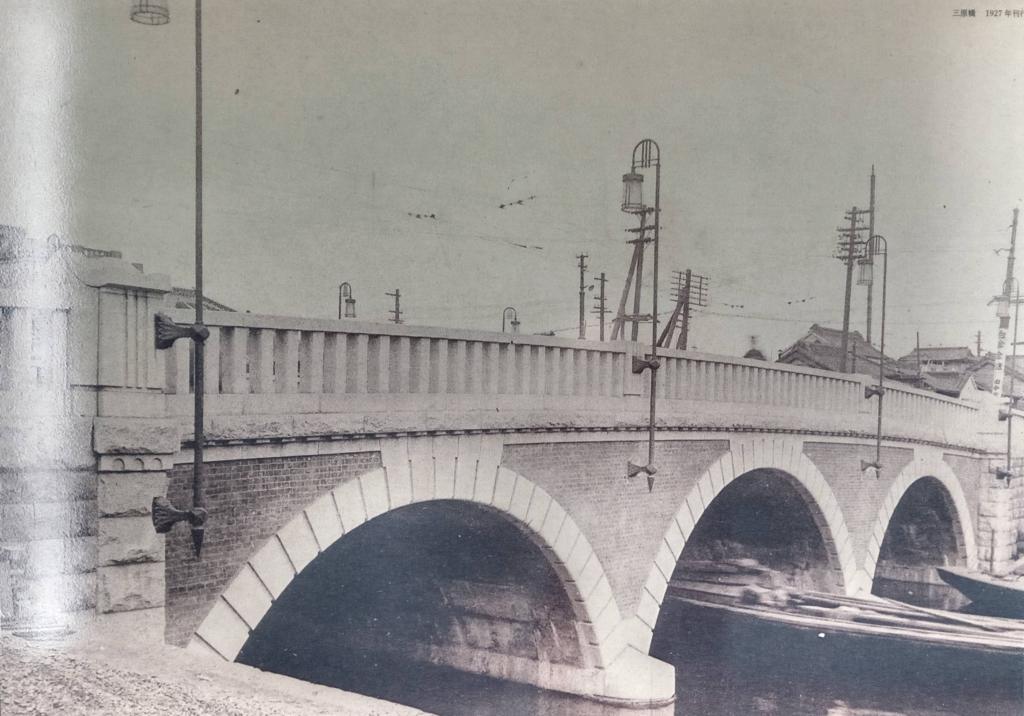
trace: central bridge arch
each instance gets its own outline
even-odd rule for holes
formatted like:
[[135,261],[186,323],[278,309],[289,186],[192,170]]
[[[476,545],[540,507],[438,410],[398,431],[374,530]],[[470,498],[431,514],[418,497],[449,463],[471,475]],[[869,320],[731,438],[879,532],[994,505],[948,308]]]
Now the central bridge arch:
[[465,504],[481,515],[489,515],[512,527],[536,547],[563,591],[578,641],[573,664],[527,659],[521,654],[483,653],[437,655],[444,650],[430,650],[433,663],[630,706],[664,704],[674,699],[673,668],[636,651],[624,649],[616,629],[623,620],[600,560],[573,517],[540,486],[499,464],[503,445],[501,437],[473,435],[441,438],[407,438],[381,441],[382,467],[348,480],[321,495],[268,539],[246,562],[211,607],[189,643],[189,648],[233,662],[266,616],[296,579],[328,549],[368,523],[421,506]]

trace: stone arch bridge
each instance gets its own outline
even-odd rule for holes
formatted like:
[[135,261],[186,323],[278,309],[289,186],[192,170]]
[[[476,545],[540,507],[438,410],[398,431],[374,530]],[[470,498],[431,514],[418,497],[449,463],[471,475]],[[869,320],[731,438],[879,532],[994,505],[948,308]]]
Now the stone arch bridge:
[[[192,391],[189,346],[181,340],[167,353],[153,350],[153,314],[167,308],[168,282],[110,258],[76,257],[77,275],[54,305],[36,306],[12,289],[2,293],[5,403],[4,428],[3,504],[10,614],[60,584],[63,601],[48,608],[64,612],[153,614],[168,641],[218,658],[258,662],[277,634],[296,630],[313,613],[317,589],[349,589],[361,595],[343,615],[349,648],[393,649],[431,662],[628,705],[649,706],[673,699],[674,669],[649,654],[667,590],[685,554],[697,559],[743,542],[730,525],[762,529],[765,540],[779,539],[779,524],[802,524],[809,548],[792,552],[818,586],[849,594],[870,591],[885,569],[951,562],[1003,569],[1017,545],[1016,489],[1005,489],[988,471],[1006,437],[994,401],[953,399],[900,386],[887,386],[880,473],[860,471],[860,462],[874,458],[874,401],[863,397],[868,378],[722,356],[667,350],[659,376],[658,474],[654,487],[624,477],[626,462],[644,449],[648,383],[628,370],[638,345],[344,321],[210,313],[205,366],[209,521],[203,559],[194,560],[186,529],[156,536],[148,512],[152,496],[165,493],[179,506],[189,502]],[[943,548],[917,561],[900,560],[900,536],[938,530]],[[57,359],[32,352],[41,331],[59,347]],[[386,639],[371,627],[391,618]]]

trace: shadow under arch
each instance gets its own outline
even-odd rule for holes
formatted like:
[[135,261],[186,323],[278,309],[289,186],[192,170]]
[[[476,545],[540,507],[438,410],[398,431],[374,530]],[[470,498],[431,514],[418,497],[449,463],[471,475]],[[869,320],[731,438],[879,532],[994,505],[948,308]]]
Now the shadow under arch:
[[765,438],[732,442],[731,449],[709,467],[690,491],[665,533],[642,593],[637,611],[634,632],[648,650],[660,614],[667,589],[688,541],[694,534],[701,519],[717,497],[738,478],[757,471],[767,471],[790,486],[800,497],[820,536],[829,566],[835,577],[835,589],[841,593],[852,594],[856,589],[856,566],[849,532],[836,497],[824,476],[811,460],[803,454],[801,441],[787,438]]
[[973,521],[961,484],[950,466],[942,459],[919,458],[904,467],[890,488],[878,511],[867,547],[863,571],[867,579],[867,589],[874,589],[879,563],[891,560],[919,566],[938,566],[948,563],[963,564],[972,569],[976,568],[978,559]]
[[366,523],[412,505],[428,505],[442,502],[497,519],[531,543],[561,587],[579,644],[572,663],[532,659],[507,653],[507,658],[460,654],[452,666],[488,675],[616,703],[659,704],[674,700],[672,668],[643,655],[623,652],[621,638],[612,636],[622,619],[601,562],[575,520],[544,489],[518,474],[498,465],[502,444],[480,435],[381,441],[382,467],[342,483],[307,506],[254,553],[214,603],[193,636],[187,648],[233,662],[269,610],[308,565]]

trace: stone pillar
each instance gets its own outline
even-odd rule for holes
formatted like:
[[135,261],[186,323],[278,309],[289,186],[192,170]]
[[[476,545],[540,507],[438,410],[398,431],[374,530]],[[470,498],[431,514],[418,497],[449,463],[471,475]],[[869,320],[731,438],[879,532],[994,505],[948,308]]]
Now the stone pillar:
[[1015,502],[1019,505],[1020,500],[1013,499],[1021,492],[1020,488],[990,477],[982,491],[979,507],[978,532],[978,560],[982,570],[995,575],[1007,575],[1017,552],[1018,530],[1019,518],[1014,515]]

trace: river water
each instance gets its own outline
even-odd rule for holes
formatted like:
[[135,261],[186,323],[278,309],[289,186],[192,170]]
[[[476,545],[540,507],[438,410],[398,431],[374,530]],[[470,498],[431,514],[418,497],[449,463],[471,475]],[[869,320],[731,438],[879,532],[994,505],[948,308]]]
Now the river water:
[[[677,667],[677,703],[655,712],[659,716],[741,716],[745,714],[776,714],[782,716],[1021,716],[1024,712],[1024,661],[1002,656],[997,657],[903,644],[890,639],[862,639],[805,631],[667,599],[650,653]],[[636,716],[637,711],[628,711],[569,696],[428,665],[388,662],[376,656],[320,653],[310,658],[260,666],[309,680],[406,704],[439,714],[455,716],[525,716],[531,714],[577,714],[581,716]]]

